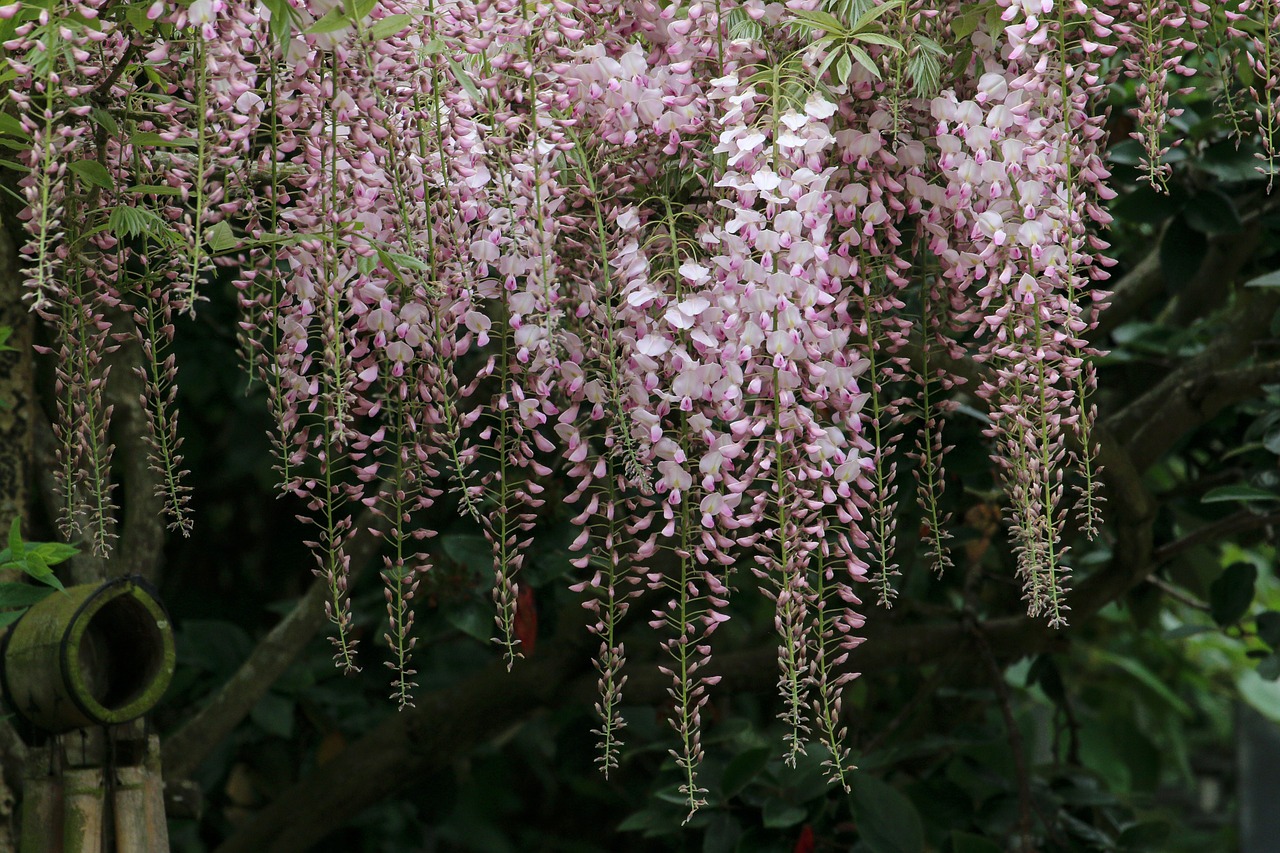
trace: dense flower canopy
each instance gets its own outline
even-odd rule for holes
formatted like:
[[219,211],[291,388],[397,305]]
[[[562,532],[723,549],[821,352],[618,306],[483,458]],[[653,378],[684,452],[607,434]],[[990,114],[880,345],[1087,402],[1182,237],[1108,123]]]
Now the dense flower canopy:
[[[173,528],[190,526],[175,402],[174,320],[232,281],[238,290],[244,355],[271,395],[281,487],[310,503],[317,571],[328,578],[340,665],[355,667],[344,548],[364,506],[380,516],[396,699],[411,703],[412,595],[427,564],[421,513],[441,501],[478,520],[493,546],[497,639],[509,660],[520,657],[520,567],[548,489],[563,482],[577,515],[578,593],[596,620],[602,768],[618,761],[626,654],[618,628],[639,596],[668,659],[677,757],[690,807],[699,805],[700,712],[715,681],[704,669],[733,596],[755,585],[774,603],[782,710],[793,755],[813,737],[830,753],[833,779],[849,768],[839,713],[865,598],[893,602],[901,459],[913,470],[931,567],[951,564],[942,502],[945,417],[961,393],[984,402],[1028,610],[1060,625],[1069,613],[1067,531],[1097,532],[1100,498],[1093,460],[1090,333],[1106,300],[1106,86],[1136,79],[1146,176],[1158,186],[1167,172],[1169,101],[1187,75],[1249,68],[1248,82],[1220,81],[1239,133],[1259,133],[1266,158],[1277,141],[1280,10],[1274,0],[1250,0],[1214,11],[1197,0],[953,3],[868,0],[708,2],[473,0],[195,0],[191,2],[26,1],[0,6],[6,90],[0,137],[23,173],[29,301],[56,330],[63,531],[106,553],[114,533],[103,354],[123,335],[141,342],[151,446]],[[963,388],[945,366],[966,354],[985,365],[982,387]]]

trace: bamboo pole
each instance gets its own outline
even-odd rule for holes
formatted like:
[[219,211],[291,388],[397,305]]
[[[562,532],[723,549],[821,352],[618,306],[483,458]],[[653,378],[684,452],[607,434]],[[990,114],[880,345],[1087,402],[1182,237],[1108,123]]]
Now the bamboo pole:
[[18,849],[19,853],[62,853],[63,792],[60,778],[52,775],[30,776],[24,780],[21,810],[21,832]]
[[63,853],[103,853],[104,785],[104,774],[102,768],[79,768],[67,770],[64,775]]
[[144,803],[148,836],[151,845],[145,853],[167,853],[170,849],[167,828],[167,818],[164,799],[164,784],[162,771],[160,738],[155,735],[148,736],[145,764],[146,773],[144,783]]
[[116,853],[162,853],[154,845],[154,840],[149,837],[150,824],[147,816],[146,785],[148,771],[144,766],[137,765],[117,768],[114,792],[113,814],[116,839]]

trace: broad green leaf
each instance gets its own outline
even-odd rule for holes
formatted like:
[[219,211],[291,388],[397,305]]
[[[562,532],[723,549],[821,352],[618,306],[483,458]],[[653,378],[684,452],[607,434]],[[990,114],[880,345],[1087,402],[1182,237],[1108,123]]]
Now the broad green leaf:
[[1254,278],[1246,283],[1245,287],[1280,287],[1280,269]]
[[1196,230],[1208,235],[1238,233],[1243,227],[1238,210],[1230,197],[1218,190],[1208,189],[1194,194],[1184,210],[1184,215],[1189,225]]
[[272,37],[277,44],[282,44],[288,39],[296,19],[296,13],[286,0],[262,0],[263,5],[271,14],[270,28]]
[[110,111],[96,106],[91,113],[93,120],[109,134],[114,137],[119,137],[121,133],[119,125]]
[[8,536],[8,551],[10,555],[10,559],[21,559],[25,553],[25,546],[21,536],[21,519],[14,517]]
[[1161,269],[1167,289],[1175,293],[1181,290],[1197,273],[1207,252],[1208,244],[1206,236],[1189,225],[1182,215],[1171,220],[1164,234],[1159,251]]
[[721,778],[721,794],[726,801],[741,792],[765,767],[773,751],[770,747],[761,747],[744,751],[735,756],[726,766]]
[[348,17],[344,9],[340,7],[331,10],[306,29],[303,33],[311,35],[325,34],[338,31],[352,26],[352,22]]
[[1166,843],[1170,834],[1170,825],[1162,821],[1151,821],[1143,823],[1139,823],[1128,827],[1122,832],[1117,840],[1121,848],[1125,850],[1144,850],[1161,851],[1169,849]]
[[[853,44],[848,44],[846,48],[850,56],[867,70],[871,74],[874,79],[880,79],[881,75],[879,69],[869,55],[861,48]],[[847,77],[842,79],[847,81]]]
[[345,0],[344,5],[351,20],[356,21],[362,20],[370,14],[377,4],[379,0]]
[[1219,625],[1225,626],[1234,624],[1246,614],[1254,596],[1257,577],[1257,569],[1252,563],[1238,562],[1230,565],[1210,584],[1209,599],[1211,615]]
[[36,586],[31,584],[14,582],[0,583],[0,608],[30,607],[53,593],[55,591],[47,586]]
[[836,69],[837,81],[842,84],[848,82],[852,75],[853,67],[853,61],[847,52],[842,50],[836,63]]
[[730,814],[722,813],[716,815],[708,826],[704,836],[702,853],[734,853],[743,834],[741,826],[736,818]]
[[1100,661],[1111,664],[1123,670],[1150,690],[1172,708],[1175,712],[1184,717],[1190,717],[1193,713],[1189,705],[1174,693],[1166,683],[1140,662],[1134,659],[1102,650],[1095,650],[1095,654]]
[[951,847],[952,853],[1003,853],[1004,848],[998,844],[981,836],[965,832],[953,831],[951,835]]
[[851,806],[861,839],[871,853],[921,853],[924,849],[924,834],[919,814],[911,800],[889,785],[864,772],[855,772],[851,778]]
[[897,51],[903,51],[901,43],[895,39],[881,34],[868,32],[869,33],[860,33],[852,37],[860,42],[879,45],[890,48]]
[[1276,681],[1280,676],[1280,653],[1273,652],[1258,663],[1257,670],[1259,676],[1268,681]]
[[52,566],[61,563],[80,552],[73,546],[61,543],[35,543],[28,546],[29,550],[39,555],[47,565]]
[[89,184],[104,189],[111,189],[114,185],[110,174],[104,165],[94,160],[79,160],[70,164],[69,168]]
[[129,5],[125,10],[126,18],[132,27],[136,30],[139,35],[147,35],[155,25],[155,22],[147,17],[147,9],[146,5],[140,4]]
[[377,21],[369,30],[370,37],[375,40],[381,40],[397,34],[404,30],[413,20],[412,16],[405,14],[395,14]]
[[197,140],[189,137],[178,137],[174,139],[166,139],[158,133],[147,131],[135,131],[130,138],[130,142],[135,145],[147,147],[197,147]]
[[892,11],[898,10],[902,5],[901,0],[892,0],[892,2],[883,3],[872,7],[857,19],[853,24],[852,28],[855,32],[863,30],[880,18]]
[[295,700],[275,692],[267,692],[250,712],[250,720],[261,729],[269,734],[285,739],[291,738],[293,734]]
[[1204,625],[1191,625],[1182,625],[1168,631],[1163,635],[1166,639],[1173,640],[1183,639],[1217,630],[1216,628]]
[[463,68],[452,57],[445,55],[445,60],[449,67],[455,79],[463,88],[475,103],[479,104],[483,99],[483,95],[472,79],[470,74]]
[[1272,721],[1280,723],[1280,682],[1266,680],[1253,669],[1246,669],[1237,677],[1236,684],[1242,698],[1250,705]]
[[806,28],[822,30],[832,35],[844,35],[846,31],[845,24],[828,12],[816,11],[796,11],[793,20],[789,23],[798,24]]
[[982,20],[983,11],[981,6],[973,6],[953,19],[951,26],[953,34],[959,39],[966,39],[974,33]]
[[1208,503],[1232,501],[1273,501],[1280,500],[1280,495],[1270,491],[1243,484],[1215,488],[1204,494],[1201,499],[1201,503]]
[[131,186],[124,191],[131,194],[165,196],[180,196],[183,192],[178,188],[166,185],[159,185],[142,184]]
[[1260,639],[1274,649],[1280,649],[1280,611],[1268,610],[1258,615],[1256,622],[1257,633]]
[[205,238],[211,252],[217,254],[234,249],[240,243],[233,233],[229,222],[223,220],[210,227],[205,233]]
[[777,797],[772,797],[764,802],[762,810],[762,819],[764,827],[772,829],[779,829],[794,826],[804,821],[807,815],[805,808],[787,802]]
[[0,612],[0,628],[8,627],[14,623],[26,612],[26,608],[23,609]]
[[483,643],[488,643],[495,633],[494,618],[490,607],[483,606],[478,602],[469,602],[464,604],[451,606],[445,611],[446,621],[457,630]]
[[6,134],[26,141],[30,141],[30,136],[21,124],[19,120],[9,114],[4,112],[0,112],[0,134]]

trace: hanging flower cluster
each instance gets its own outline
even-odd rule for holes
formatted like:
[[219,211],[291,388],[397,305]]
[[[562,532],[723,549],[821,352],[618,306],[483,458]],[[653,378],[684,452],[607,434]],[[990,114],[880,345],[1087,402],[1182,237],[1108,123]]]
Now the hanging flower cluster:
[[[509,664],[521,656],[522,565],[551,482],[569,482],[579,593],[598,641],[600,766],[618,764],[627,651],[622,636],[631,607],[643,600],[670,676],[676,760],[690,808],[700,805],[701,714],[716,683],[711,646],[741,589],[755,586],[771,601],[778,640],[778,683],[791,760],[816,738],[837,781],[850,769],[840,711],[865,581],[881,604],[894,600],[901,450],[912,456],[931,566],[947,567],[942,427],[956,381],[941,365],[969,354],[989,369],[982,388],[1029,610],[1061,625],[1068,609],[1064,533],[1074,504],[1087,532],[1097,525],[1088,334],[1103,302],[1106,182],[1099,94],[1110,67],[1140,79],[1140,128],[1152,181],[1162,180],[1163,131],[1195,28],[1174,0],[1109,4],[1107,14],[1080,1],[1000,0],[1000,14],[915,2],[561,0],[196,0],[188,4],[59,0],[0,6],[8,94],[0,131],[22,159],[30,302],[56,328],[63,531],[108,550],[113,526],[105,351],[132,335],[141,348],[153,463],[173,528],[189,529],[171,350],[175,314],[193,313],[215,280],[234,280],[242,310],[242,350],[269,394],[281,487],[308,502],[317,574],[327,580],[339,665],[355,668],[347,547],[363,507],[380,514],[394,698],[412,703],[413,594],[428,565],[422,511],[443,501],[477,522],[492,546],[497,642]],[[1271,79],[1274,31],[1249,26],[1253,0],[1228,17],[1262,78]],[[1274,144],[1273,110],[1258,107],[1265,140]],[[943,79],[947,43],[961,59]]]

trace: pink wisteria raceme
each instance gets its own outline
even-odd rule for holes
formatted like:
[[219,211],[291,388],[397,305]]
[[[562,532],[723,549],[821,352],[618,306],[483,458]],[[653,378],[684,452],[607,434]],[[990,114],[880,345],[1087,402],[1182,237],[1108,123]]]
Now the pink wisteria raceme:
[[[347,545],[368,508],[379,518],[394,698],[412,703],[413,596],[431,561],[425,510],[452,506],[490,542],[497,642],[510,666],[521,656],[522,574],[532,541],[562,495],[572,517],[574,582],[598,642],[600,766],[618,765],[630,634],[646,623],[658,634],[659,668],[670,677],[674,756],[689,807],[701,805],[702,716],[717,681],[713,650],[742,593],[758,589],[772,608],[789,761],[817,740],[838,782],[850,767],[841,714],[866,593],[887,606],[897,593],[903,452],[917,480],[926,566],[947,567],[944,423],[959,384],[944,365],[970,355],[987,371],[981,388],[1029,611],[1065,622],[1068,532],[1098,526],[1089,333],[1104,302],[1106,178],[1101,87],[1118,74],[1139,78],[1139,130],[1152,180],[1164,179],[1165,128],[1198,22],[1173,3],[1000,2],[998,16],[965,5],[881,0],[835,3],[470,0],[221,0],[133,5],[62,1],[0,6],[9,91],[0,131],[23,160],[29,299],[57,331],[63,530],[108,549],[114,524],[103,352],[132,335],[141,346],[153,461],[173,527],[191,524],[174,403],[173,321],[233,280],[242,313],[242,351],[270,401],[281,490],[304,500],[341,666],[356,668]],[[1244,49],[1259,78],[1274,74],[1274,33],[1246,26],[1259,0],[1230,12],[1224,51]],[[1273,103],[1254,85],[1265,147],[1275,145]]]

